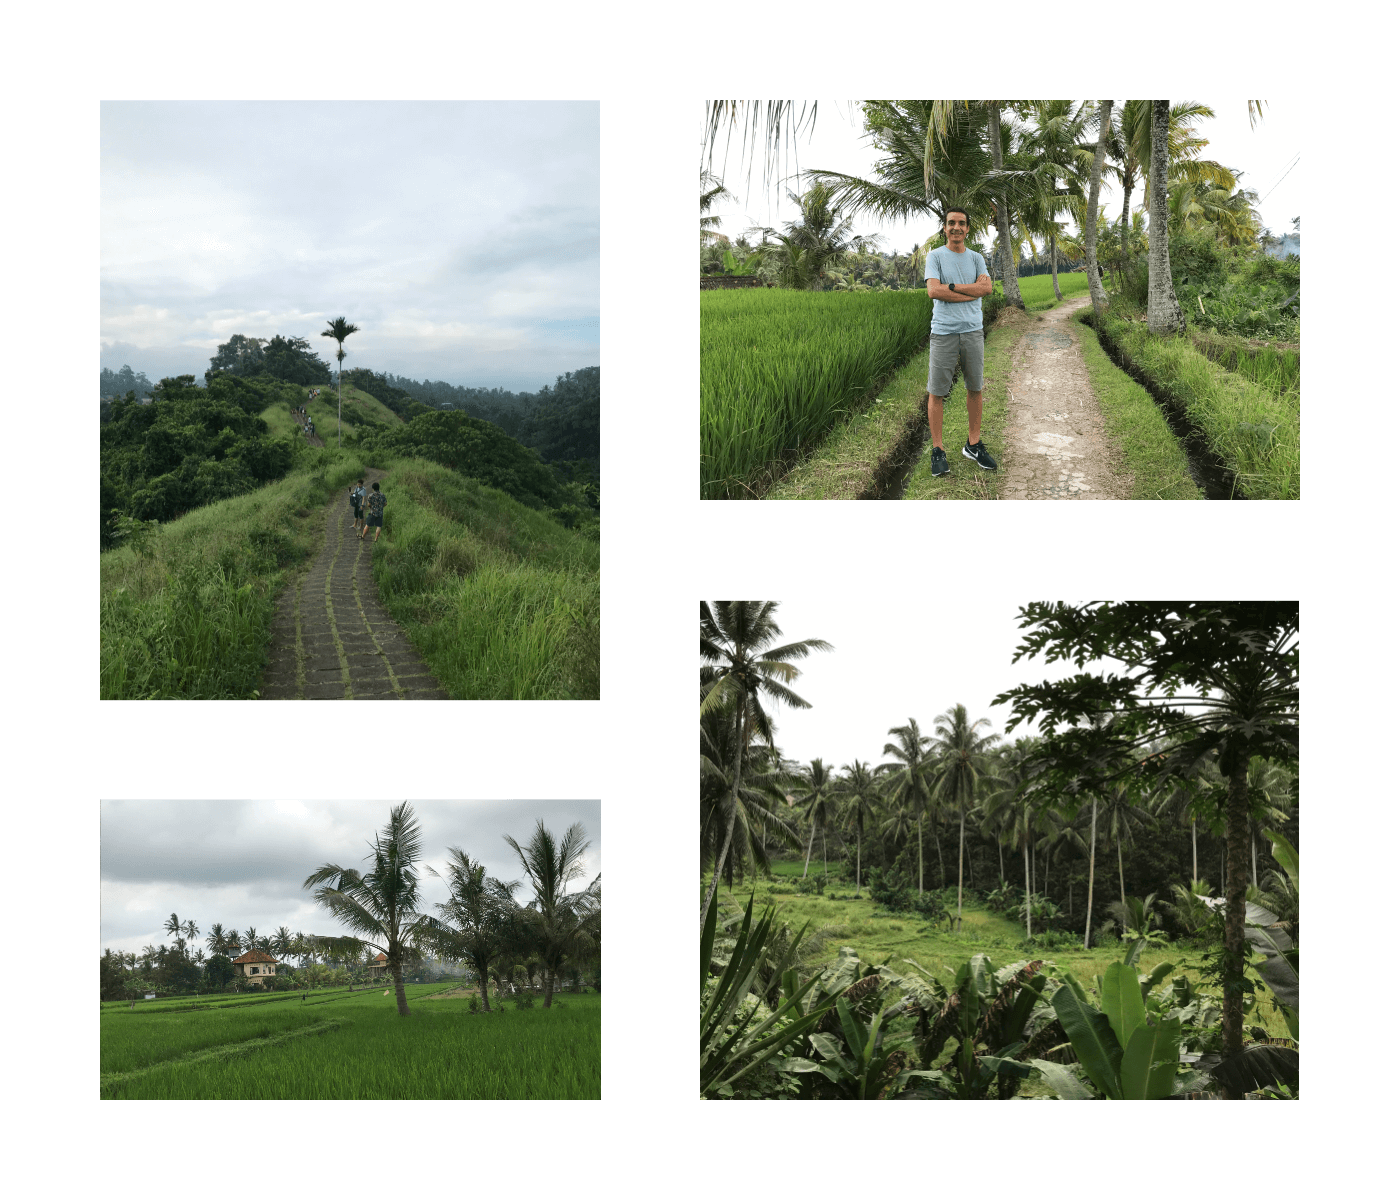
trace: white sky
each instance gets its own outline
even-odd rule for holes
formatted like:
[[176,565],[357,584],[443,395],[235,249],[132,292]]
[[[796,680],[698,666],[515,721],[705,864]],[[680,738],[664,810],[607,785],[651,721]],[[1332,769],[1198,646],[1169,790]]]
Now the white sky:
[[[372,839],[383,829],[396,800],[359,801],[245,800],[106,800],[101,803],[101,948],[138,952],[147,944],[173,944],[163,927],[171,912],[199,926],[198,946],[207,952],[206,936],[213,922],[240,932],[253,925],[261,936],[284,924],[294,932],[333,934],[350,933],[324,912],[301,886],[306,877],[327,862],[364,871]],[[578,891],[602,871],[599,801],[410,801],[422,831],[425,863],[444,873],[448,847],[457,846],[486,864],[488,876],[522,882],[515,899],[526,904],[534,895],[516,855],[503,838],[507,834],[526,847],[539,819],[558,840],[579,820],[591,845],[584,855],[585,877],[568,888]],[[447,897],[446,885],[420,869],[424,912]]]
[[305,337],[333,369],[336,343],[318,335],[338,315],[361,327],[345,343],[345,365],[464,385],[534,391],[566,371],[599,364],[599,107],[597,103],[107,102],[101,106],[102,247],[101,364],[115,370],[127,363],[153,380],[183,372],[202,377],[217,346],[232,335]]
[[[767,708],[776,726],[775,741],[785,757],[806,763],[818,756],[836,770],[858,758],[873,764],[883,761],[882,747],[892,740],[887,730],[915,718],[924,734],[933,735],[936,718],[959,702],[966,706],[970,720],[989,718],[992,732],[1003,736],[1012,712],[1010,705],[991,706],[996,695],[1017,685],[1064,678],[1078,672],[1071,663],[1026,659],[1012,666],[1010,661],[1022,638],[1017,615],[1021,603],[967,596],[888,611],[873,619],[864,598],[813,594],[781,601],[775,617],[784,634],[774,646],[817,637],[833,644],[832,651],[815,652],[795,664],[802,673],[791,689],[813,706],[806,710],[775,704]],[[1037,731],[1037,727],[1020,725],[1009,740]],[[1101,663],[1084,665],[1084,672],[1104,669]]]
[[[722,134],[714,154],[713,170],[737,196],[735,201],[721,201],[710,211],[723,219],[719,232],[735,238],[753,224],[782,229],[782,223],[797,218],[797,208],[785,197],[788,189],[801,193],[808,186],[794,178],[798,168],[834,170],[871,179],[879,155],[863,134],[862,112],[856,100],[819,100],[814,130],[807,126],[776,173],[787,182],[764,189],[762,156],[753,162],[750,187],[740,131],[736,133],[725,154]],[[1190,99],[1212,106],[1217,116],[1194,123],[1197,134],[1210,140],[1199,157],[1215,160],[1243,175],[1240,182],[1266,196],[1302,148],[1302,116],[1299,101],[1280,99],[1268,102],[1255,128],[1249,129],[1246,99],[1227,100],[1193,95]],[[1277,236],[1292,231],[1291,219],[1301,213],[1302,165],[1298,163],[1258,208],[1265,222]],[[939,229],[936,220],[880,224],[868,216],[854,216],[854,233],[882,235],[881,251],[904,253]],[[1122,197],[1119,187],[1104,173],[1101,202],[1111,220],[1120,216]],[[1132,192],[1132,211],[1142,207],[1143,188],[1139,181]]]

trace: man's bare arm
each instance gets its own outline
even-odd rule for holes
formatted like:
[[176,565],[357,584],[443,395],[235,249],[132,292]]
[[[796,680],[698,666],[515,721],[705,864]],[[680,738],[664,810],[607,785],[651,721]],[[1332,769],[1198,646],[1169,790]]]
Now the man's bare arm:
[[[945,285],[933,278],[927,278],[927,293],[930,299],[954,302],[968,301],[979,297],[982,293],[974,293],[964,290],[953,292]],[[973,288],[978,285],[961,285],[961,288]]]

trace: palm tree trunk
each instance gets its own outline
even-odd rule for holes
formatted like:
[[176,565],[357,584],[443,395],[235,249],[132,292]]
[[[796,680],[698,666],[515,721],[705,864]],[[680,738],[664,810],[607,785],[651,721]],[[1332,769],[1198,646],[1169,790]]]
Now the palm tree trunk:
[[1124,272],[1128,250],[1128,232],[1130,199],[1134,184],[1132,174],[1129,170],[1124,174],[1121,238],[1121,276],[1124,282]]
[[958,857],[958,895],[956,928],[959,933],[962,922],[962,896],[964,853],[965,808],[963,803],[961,811]]
[[856,871],[856,899],[859,899],[862,846],[862,827],[857,827],[857,848]]
[[1063,298],[1058,281],[1057,263],[1056,242],[1056,233],[1050,232],[1051,254],[1051,264],[1053,289],[1057,300],[1061,302]]
[[1088,253],[1088,291],[1092,298],[1092,316],[1102,316],[1102,311],[1107,305],[1107,294],[1102,289],[1102,279],[1097,272],[1097,193],[1102,192],[1102,162],[1107,156],[1107,135],[1111,130],[1111,101],[1102,101],[1102,114],[1097,132],[1097,155],[1092,160],[1092,178],[1088,184],[1088,207],[1086,211],[1086,249]]
[[1147,326],[1150,334],[1183,333],[1185,329],[1185,317],[1174,293],[1169,258],[1168,237],[1167,166],[1169,101],[1152,101],[1153,114],[1150,188],[1149,279]]
[[997,836],[997,850],[999,865],[999,880],[1001,885],[1005,883],[1003,860],[1003,846]]
[[1252,884],[1255,890],[1258,886],[1257,873],[1257,860],[1255,831],[1250,829],[1249,836],[1251,851]]
[[809,862],[812,850],[815,831],[815,824],[814,819],[812,819],[810,840],[808,842],[808,850],[805,861],[805,865],[803,868],[803,880],[807,877]]
[[395,957],[392,964],[395,988],[396,1001],[399,1015],[405,1017],[409,1015],[402,975],[401,962]]
[[828,880],[828,858],[826,844],[826,837],[824,829],[822,828],[823,874]]
[[921,896],[923,892],[923,852],[922,829],[922,814],[919,810],[918,819],[919,864],[919,895]]
[[1119,836],[1117,840],[1119,873],[1119,880],[1121,896],[1121,901],[1124,909],[1126,904],[1126,895],[1124,887],[1124,872],[1122,862],[1121,839]]
[[1084,939],[1084,950],[1089,949],[1095,865],[1095,844],[1097,805],[1097,801],[1094,797],[1093,804],[1091,827],[1089,881],[1089,886],[1087,900],[1087,912]]
[[733,783],[724,842],[715,862],[714,874],[701,908],[701,931],[716,890],[722,867],[729,851],[736,819],[746,721],[747,699],[745,691],[739,696],[737,730],[737,744],[735,748],[732,773]]
[[1197,883],[1198,879],[1197,852],[1197,825],[1195,817],[1191,816],[1191,832],[1193,872],[1192,882]]
[[939,865],[939,870],[941,878],[941,886],[944,890],[947,885],[944,861],[940,841],[939,831],[934,837],[935,843],[938,851]]
[[[1223,999],[1222,1026],[1224,1043],[1222,1052],[1225,1058],[1242,1051],[1242,1037],[1244,968],[1248,953],[1245,935],[1247,829],[1247,757],[1239,754],[1239,760],[1231,771],[1227,815],[1227,884],[1225,904]],[[1242,1099],[1241,1095],[1226,1094],[1227,1099]]]
[[545,965],[543,972],[544,992],[544,1003],[543,1007],[548,1010],[551,1006],[554,984],[554,972]]
[[486,1013],[491,1012],[488,994],[488,961],[483,968],[481,961],[475,963],[479,978],[480,992],[483,1004],[483,1008]]
[[[1000,234],[1001,263],[1006,265],[999,275],[1005,290],[1005,300],[1021,310],[1025,304],[1019,292],[1019,258],[1009,244],[1009,207],[1002,194],[995,207],[995,228]],[[1005,171],[1005,160],[1000,151],[1000,102],[990,106],[990,156],[995,165],[995,171]],[[946,885],[944,877],[942,888]]]
[[1028,841],[1027,837],[1023,843],[1024,863],[1024,875],[1026,884],[1025,895],[1025,911],[1026,937],[1032,937],[1032,896],[1029,889],[1030,874]]

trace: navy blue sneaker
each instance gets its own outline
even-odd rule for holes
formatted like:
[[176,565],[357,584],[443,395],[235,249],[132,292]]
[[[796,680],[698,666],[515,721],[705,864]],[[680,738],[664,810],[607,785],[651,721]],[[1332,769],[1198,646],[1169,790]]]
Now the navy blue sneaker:
[[996,470],[998,465],[985,448],[982,441],[972,445],[968,442],[962,447],[962,454],[978,464],[981,468],[989,470]]
[[950,470],[949,464],[944,449],[934,445],[931,452],[930,472],[932,476],[940,476],[948,474]]

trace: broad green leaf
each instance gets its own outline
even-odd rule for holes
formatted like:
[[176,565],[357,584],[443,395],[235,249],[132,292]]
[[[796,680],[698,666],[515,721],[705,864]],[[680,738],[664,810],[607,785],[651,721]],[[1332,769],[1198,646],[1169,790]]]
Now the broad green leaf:
[[981,1055],[978,1061],[992,1072],[1002,1076],[1024,1079],[1030,1076],[1032,1069],[1029,1064],[1016,1061],[1007,1057],[999,1057],[987,1055]]
[[1165,962],[1158,965],[1142,983],[1142,994],[1144,998],[1175,968],[1173,963]]
[[1046,1080],[1062,1100],[1086,1100],[1094,1098],[1090,1091],[1076,1075],[1066,1066],[1040,1059],[1033,1059],[1030,1064],[1041,1072]]
[[1102,1008],[1121,1047],[1128,1047],[1137,1029],[1146,1024],[1146,1012],[1136,971],[1125,963],[1111,963],[1103,976]]
[[862,1061],[866,1055],[867,1034],[861,1024],[854,1016],[844,997],[839,997],[836,1007],[841,1027],[846,1043],[856,1060]]
[[1136,1028],[1121,1060],[1120,1076],[1123,1099],[1165,1099],[1171,1094],[1179,1059],[1180,1023],[1176,1020],[1151,1026],[1143,1025]]
[[841,1052],[839,1041],[830,1034],[820,1033],[810,1035],[810,1040],[813,1047],[822,1057],[827,1059],[837,1057]]
[[1121,1099],[1119,1070],[1122,1051],[1107,1017],[1082,999],[1073,986],[1060,988],[1053,997],[1054,1008],[1088,1077],[1109,1099]]
[[820,1065],[808,1059],[796,1057],[791,1058],[774,1060],[773,1065],[777,1070],[790,1073],[805,1073],[820,1071]]
[[1283,834],[1273,831],[1264,831],[1264,836],[1273,843],[1273,856],[1286,872],[1299,895],[1299,857],[1295,848]]

